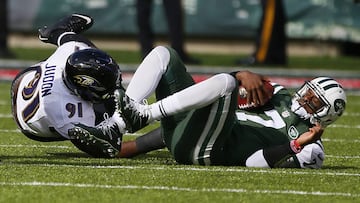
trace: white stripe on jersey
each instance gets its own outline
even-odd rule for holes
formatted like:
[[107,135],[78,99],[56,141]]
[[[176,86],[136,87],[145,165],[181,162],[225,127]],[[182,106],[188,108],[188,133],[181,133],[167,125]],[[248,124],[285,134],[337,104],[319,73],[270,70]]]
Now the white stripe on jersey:
[[[204,129],[195,147],[193,155],[193,163],[195,164],[199,164],[199,159],[203,159],[205,165],[211,165],[210,153],[214,144],[221,132],[225,123],[228,114],[231,101],[231,94],[225,96],[223,110],[219,120],[215,120],[216,115],[218,112],[219,100],[218,100],[212,105],[208,119]],[[209,140],[206,144],[205,152],[201,156],[200,151],[201,149],[204,144],[205,140],[209,135],[209,131],[214,124],[215,122],[216,126],[215,131],[209,136],[211,136]]]

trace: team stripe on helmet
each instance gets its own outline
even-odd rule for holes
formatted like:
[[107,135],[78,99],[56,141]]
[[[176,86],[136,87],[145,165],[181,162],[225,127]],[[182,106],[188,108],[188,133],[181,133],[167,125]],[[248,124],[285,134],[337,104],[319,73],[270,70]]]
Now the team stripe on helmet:
[[329,84],[324,85],[326,84],[324,84],[323,89],[326,90],[336,87],[338,87],[342,88],[340,84],[335,81],[334,79],[326,77],[325,77],[323,78],[322,79],[322,80],[317,81],[320,85],[324,83],[329,82],[331,83]]
[[328,77],[319,77],[320,81],[319,79],[318,83],[321,84],[328,81],[333,81],[333,79]]
[[323,90],[327,90],[335,87],[342,87],[340,85],[335,83],[336,84],[330,84],[323,87],[325,89]]

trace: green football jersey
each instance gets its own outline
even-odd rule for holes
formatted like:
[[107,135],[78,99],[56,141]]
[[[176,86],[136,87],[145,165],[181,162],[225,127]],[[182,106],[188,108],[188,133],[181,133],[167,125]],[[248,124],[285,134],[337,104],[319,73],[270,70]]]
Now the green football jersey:
[[275,85],[275,93],[266,106],[257,109],[249,110],[238,110],[236,113],[236,122],[233,127],[231,134],[223,147],[227,161],[227,164],[236,165],[244,165],[247,158],[257,150],[286,143],[290,140],[298,138],[302,133],[307,132],[311,124],[300,117],[291,111],[291,102],[292,96],[288,90],[278,85]]

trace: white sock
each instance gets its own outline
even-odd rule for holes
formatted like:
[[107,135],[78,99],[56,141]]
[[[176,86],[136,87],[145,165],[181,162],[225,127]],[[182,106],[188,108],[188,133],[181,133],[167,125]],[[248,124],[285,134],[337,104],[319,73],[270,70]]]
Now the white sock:
[[165,98],[157,102],[150,105],[150,114],[151,120],[158,120],[161,118],[173,115],[178,112],[181,111],[181,106],[183,106],[179,104],[177,95],[172,95],[170,96]]
[[149,109],[152,119],[157,120],[161,118],[173,115],[177,113],[186,111],[192,109],[197,109],[205,106],[212,103],[219,98],[226,95],[231,94],[233,90],[236,86],[236,80],[231,75],[227,74],[218,74],[206,80],[191,86],[185,89],[167,97],[150,105],[150,109]]
[[136,71],[129,85],[126,89],[126,94],[132,99],[137,102],[141,102],[146,99],[153,94],[162,76],[165,72],[170,59],[170,54],[167,48],[160,46],[158,46],[151,51],[145,58]]

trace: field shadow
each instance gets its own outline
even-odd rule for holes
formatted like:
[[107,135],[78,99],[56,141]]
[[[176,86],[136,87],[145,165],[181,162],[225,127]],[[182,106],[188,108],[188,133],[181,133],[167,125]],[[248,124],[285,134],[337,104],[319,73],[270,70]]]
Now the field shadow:
[[[144,154],[140,154],[134,157],[128,158],[114,158],[117,159],[140,159],[155,158],[153,157],[160,158],[171,158],[171,154],[167,151],[153,151]],[[73,152],[69,153],[69,152],[47,152],[47,154],[52,156],[56,158],[94,158],[95,160],[95,157],[93,157],[85,153],[77,152]],[[99,158],[102,159],[112,159],[110,158]],[[96,159],[98,159],[97,157]]]
[[152,165],[156,164],[161,165],[172,165],[176,163],[171,157],[170,153],[166,151],[154,151],[146,154],[142,154],[132,158],[95,158],[85,153],[79,152],[65,152],[57,153],[48,152],[42,155],[20,156],[15,155],[1,156],[0,159],[1,160],[0,164],[21,165],[60,165],[83,166],[102,166],[125,165]]
[[341,165],[343,166],[326,166],[322,167],[322,169],[337,170],[350,170],[348,169],[359,170],[360,168],[360,167],[352,166],[347,166]]

